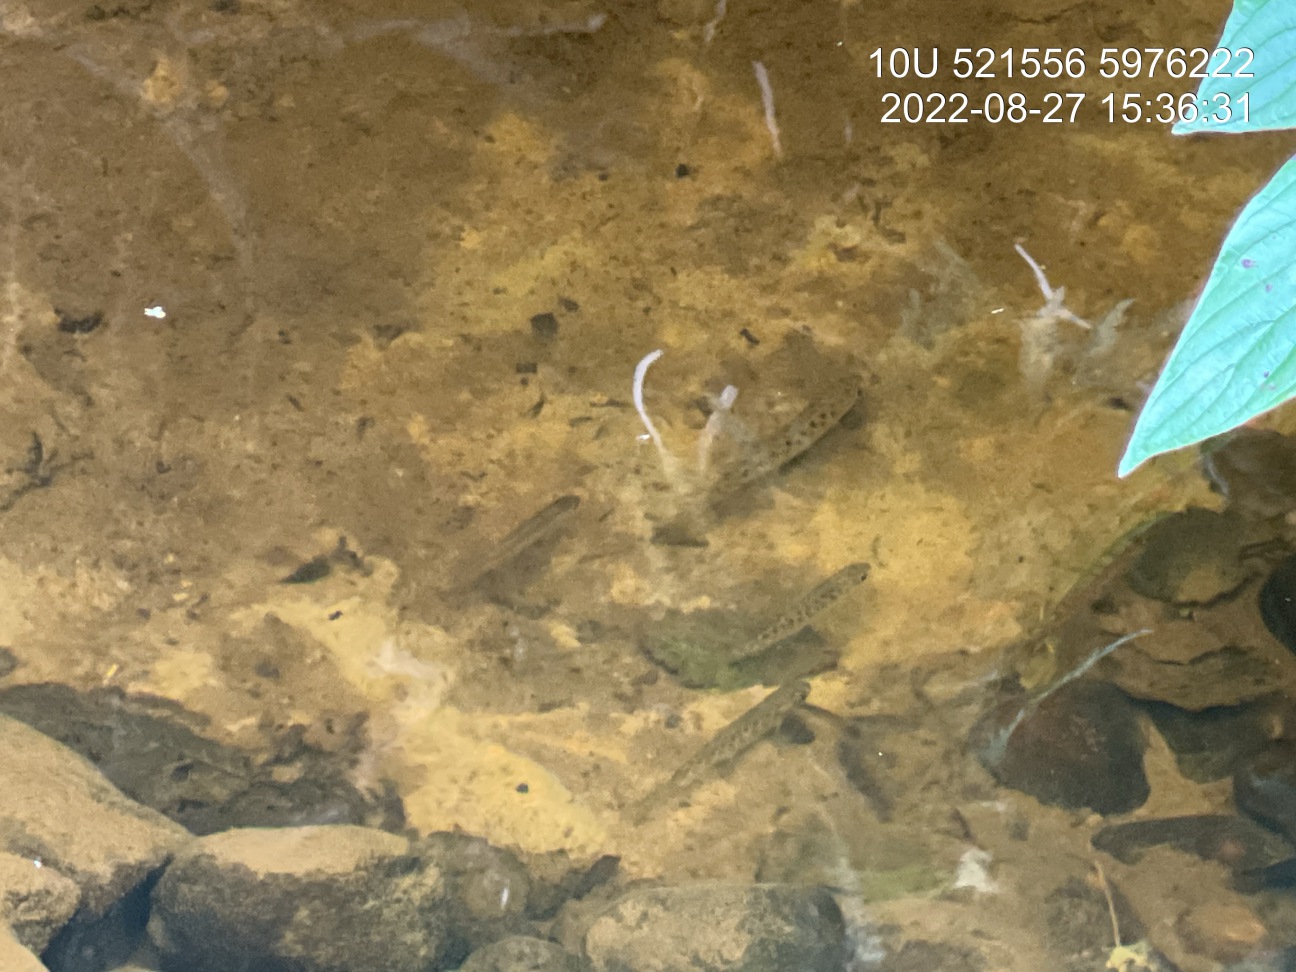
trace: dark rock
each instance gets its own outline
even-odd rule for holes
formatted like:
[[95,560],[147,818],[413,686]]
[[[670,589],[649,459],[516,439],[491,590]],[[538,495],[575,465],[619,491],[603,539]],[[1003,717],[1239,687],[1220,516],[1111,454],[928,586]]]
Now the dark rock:
[[1278,740],[1240,765],[1233,777],[1234,801],[1238,808],[1282,835],[1289,841],[1296,842],[1296,740]]
[[1248,516],[1264,519],[1279,517],[1296,508],[1296,440],[1273,430],[1243,429],[1207,443],[1202,453],[1203,467],[1213,486],[1228,499],[1230,508]]
[[127,696],[114,688],[80,692],[62,684],[26,684],[0,690],[0,712],[35,727],[90,760],[111,783],[136,802],[156,810],[199,835],[240,827],[285,826],[343,823],[368,823],[394,829],[403,816],[398,799],[392,796],[377,800],[359,792],[346,778],[352,759],[345,752],[327,753],[286,737],[272,759],[253,760],[250,754],[203,737],[189,725],[197,719],[172,702]]
[[1022,699],[1008,699],[985,715],[972,730],[970,742],[980,761],[999,783],[1026,793],[1047,804],[1073,809],[1090,808],[1104,815],[1127,812],[1144,804],[1150,792],[1143,766],[1144,740],[1131,703],[1119,690],[1107,684],[1081,681],[1063,686],[1034,705]]
[[1194,782],[1209,782],[1231,776],[1240,761],[1265,748],[1271,740],[1272,726],[1293,720],[1292,703],[1280,697],[1271,697],[1240,705],[1210,708],[1200,711],[1189,711],[1164,703],[1146,703],[1143,707],[1175,755],[1179,771]]
[[1235,875],[1233,882],[1234,889],[1244,893],[1254,893],[1273,890],[1289,890],[1296,887],[1296,858],[1290,858],[1270,865],[1244,870]]
[[409,841],[386,832],[351,826],[234,830],[197,839],[178,856],[155,887],[148,933],[164,958],[164,969],[188,972],[335,972],[352,969],[382,969],[386,972],[423,972],[435,966],[446,947],[446,886],[437,867],[414,855]]
[[61,929],[41,955],[42,961],[54,972],[96,972],[115,968],[128,959],[145,943],[150,894],[156,878],[152,877],[133,889],[101,915],[80,912]]
[[527,901],[527,915],[534,920],[548,920],[554,917],[562,905],[570,900],[580,900],[596,890],[604,887],[617,878],[620,870],[620,859],[612,855],[604,855],[590,862],[574,862],[568,853],[561,851],[531,854],[524,861],[530,878],[530,891]]
[[1296,652],[1296,556],[1284,560],[1276,567],[1263,584],[1258,597],[1259,609],[1264,625],[1271,635],[1291,651]]
[[467,955],[493,941],[512,935],[528,935],[534,932],[526,915],[530,893],[530,879],[526,868],[513,853],[493,846],[484,839],[458,833],[440,832],[427,835],[414,846],[420,858],[438,868],[447,888],[447,941],[445,959],[452,964],[463,960]]
[[1205,860],[1218,861],[1236,870],[1265,867],[1290,855],[1295,849],[1278,835],[1245,817],[1226,815],[1190,815],[1171,818],[1131,821],[1105,826],[1092,837],[1092,847],[1127,864],[1138,863],[1146,849],[1159,846],[1169,846]]
[[584,951],[594,972],[622,972],[627,969],[653,969],[662,972],[785,972],[838,972],[845,963],[848,951],[845,923],[838,905],[825,889],[775,885],[701,884],[677,887],[642,888],[628,891],[592,922],[584,936]]
[[559,323],[555,315],[549,311],[533,315],[530,319],[530,324],[533,334],[537,337],[543,339],[551,339],[557,335],[559,328]]
[[458,972],[578,972],[580,965],[578,958],[567,952],[558,944],[540,939],[522,936],[511,936],[485,946],[473,952],[460,968]]

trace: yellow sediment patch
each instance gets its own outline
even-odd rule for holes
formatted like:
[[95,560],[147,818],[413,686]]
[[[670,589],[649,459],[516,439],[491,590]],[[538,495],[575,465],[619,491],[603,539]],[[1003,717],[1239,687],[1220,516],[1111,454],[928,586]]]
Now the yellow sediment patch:
[[[853,592],[837,610],[858,611],[860,620],[842,663],[845,668],[868,667],[877,663],[961,646],[972,636],[978,643],[997,644],[1017,630],[1012,605],[979,597],[972,588],[976,569],[973,554],[978,542],[977,530],[960,500],[911,481],[861,495],[844,487],[833,490],[811,507],[769,517],[768,549],[776,552],[780,561],[811,563],[823,578],[851,561],[870,561],[874,569],[858,594]],[[789,497],[782,497],[781,504],[801,505]]]
[[608,846],[607,832],[592,810],[577,803],[562,781],[551,770],[491,739],[482,738],[483,721],[453,709],[445,708],[428,714],[416,725],[408,727],[401,742],[406,770],[393,773],[403,794],[407,820],[421,831],[444,830],[459,827],[499,843],[536,851],[566,849],[579,855],[602,853]]
[[136,691],[142,690],[167,698],[184,702],[213,685],[221,683],[222,677],[216,669],[215,661],[208,652],[175,648],[161,655],[149,665],[148,674],[142,683],[137,683],[132,687]]
[[[371,714],[372,771],[397,783],[411,824],[423,832],[459,828],[497,843],[537,851],[565,848],[575,853],[602,853],[607,848],[607,836],[593,809],[579,805],[554,771],[512,748],[510,741],[555,751],[555,762],[577,768],[587,764],[598,747],[583,727],[583,715],[575,709],[522,717],[467,713],[443,705],[453,679],[458,648],[440,628],[399,623],[381,592],[371,591],[324,604],[287,590],[283,598],[245,611],[239,620],[251,626],[269,611],[319,644],[343,680],[364,699]],[[391,581],[378,557],[374,586],[382,588]],[[624,760],[615,745],[597,757]]]
[[31,631],[33,627],[22,607],[33,603],[33,585],[17,565],[7,560],[0,560],[0,591],[4,591],[4,597],[0,597],[0,643],[11,644],[19,641]]

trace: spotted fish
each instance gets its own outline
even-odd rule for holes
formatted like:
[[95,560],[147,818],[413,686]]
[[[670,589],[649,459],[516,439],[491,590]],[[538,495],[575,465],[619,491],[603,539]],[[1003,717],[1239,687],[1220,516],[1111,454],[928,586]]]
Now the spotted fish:
[[870,571],[870,564],[855,562],[842,568],[814,588],[788,611],[748,642],[742,644],[730,655],[730,662],[756,656],[800,631],[818,614],[866,579]]
[[744,456],[719,472],[714,487],[715,496],[720,497],[739,490],[782,467],[801,455],[817,442],[855,406],[863,392],[858,376],[850,375],[830,382],[768,445],[748,451]]
[[711,776],[722,775],[740,755],[779,727],[787,715],[808,697],[810,686],[805,680],[794,680],[784,684],[718,732],[666,780],[657,786],[628,810],[627,815],[632,823],[640,823],[666,802],[685,796]]

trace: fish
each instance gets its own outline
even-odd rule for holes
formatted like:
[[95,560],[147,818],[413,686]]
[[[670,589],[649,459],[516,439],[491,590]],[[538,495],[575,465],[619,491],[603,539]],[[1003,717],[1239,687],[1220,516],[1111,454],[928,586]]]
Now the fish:
[[468,582],[459,585],[459,589],[471,587],[493,572],[505,566],[524,553],[557,534],[564,526],[581,503],[580,497],[572,494],[566,494],[558,498],[522,522],[502,538],[485,561],[477,565]]
[[786,465],[812,447],[856,405],[862,395],[862,386],[858,376],[850,375],[830,382],[777,436],[770,444],[752,449],[718,473],[713,489],[717,498],[738,491]]
[[816,586],[789,610],[749,641],[744,643],[730,654],[729,658],[731,662],[756,656],[800,631],[817,615],[868,577],[871,569],[869,563],[855,562],[843,567],[826,580]]
[[803,680],[792,680],[782,685],[718,732],[694,754],[682,763],[669,778],[655,787],[644,797],[630,808],[627,815],[632,823],[641,823],[654,811],[669,800],[685,796],[709,777],[724,774],[744,752],[777,729],[790,712],[805,701],[810,691],[810,684]]

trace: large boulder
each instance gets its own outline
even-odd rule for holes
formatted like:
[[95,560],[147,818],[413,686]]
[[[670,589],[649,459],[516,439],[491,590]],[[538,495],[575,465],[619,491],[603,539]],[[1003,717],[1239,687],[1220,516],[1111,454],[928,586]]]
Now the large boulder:
[[423,972],[434,965],[445,948],[447,933],[446,885],[436,865],[413,853],[409,840],[386,832],[350,825],[271,829],[261,828],[236,829],[200,838],[179,854],[155,887],[148,933],[170,967],[198,972],[224,972],[229,969],[305,972],[348,972],[355,969],[382,969],[386,972]]
[[[67,886],[56,879],[59,875],[71,881],[78,891],[77,907],[83,917],[98,918],[161,867],[194,837],[177,824],[125,797],[87,760],[25,724],[0,715],[0,851],[19,859],[0,865],[4,873],[20,876],[45,903],[28,915],[8,914],[21,938],[41,948],[66,917],[68,901]],[[0,909],[12,910],[17,906],[11,897],[0,897]]]

